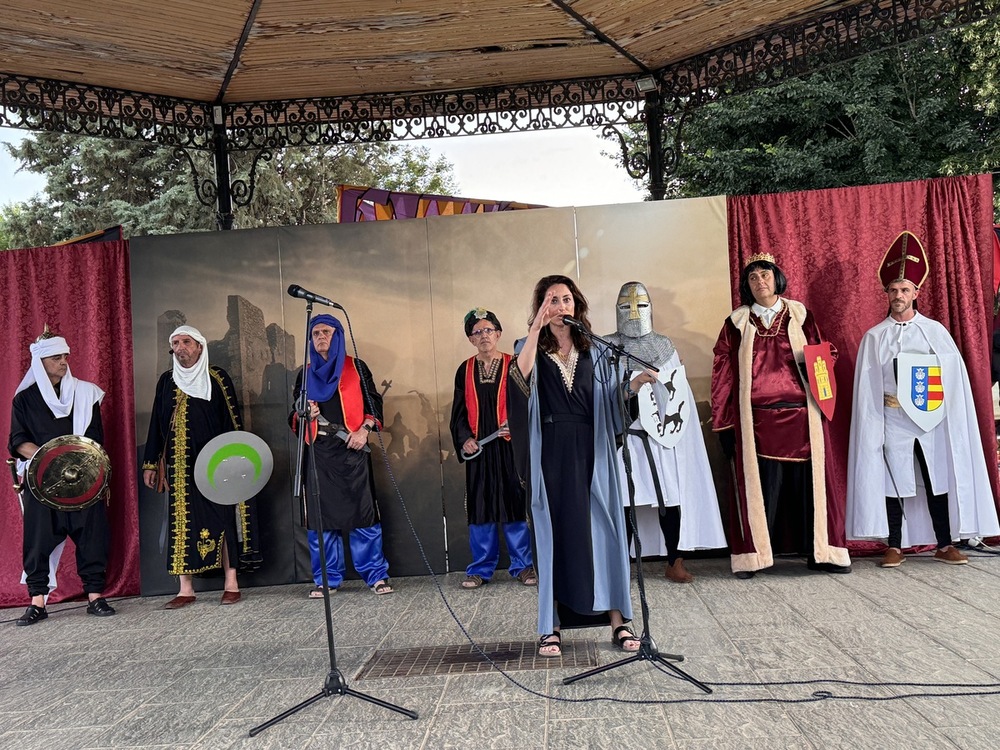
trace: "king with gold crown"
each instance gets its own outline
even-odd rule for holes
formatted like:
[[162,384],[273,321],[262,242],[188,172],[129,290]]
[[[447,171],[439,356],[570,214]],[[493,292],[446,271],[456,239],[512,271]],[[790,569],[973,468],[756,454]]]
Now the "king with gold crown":
[[828,425],[800,370],[805,360],[805,346],[824,344],[828,353],[827,374],[831,376],[837,350],[824,340],[814,317],[802,303],[783,297],[788,281],[770,253],[757,253],[747,258],[739,279],[740,306],[726,319],[715,346],[712,379],[712,422],[725,452],[731,461],[736,495],[731,507],[728,535],[734,575],[744,579],[773,564],[775,554],[789,553],[805,555],[810,569],[833,573],[851,572],[845,537],[843,497],[828,492]]

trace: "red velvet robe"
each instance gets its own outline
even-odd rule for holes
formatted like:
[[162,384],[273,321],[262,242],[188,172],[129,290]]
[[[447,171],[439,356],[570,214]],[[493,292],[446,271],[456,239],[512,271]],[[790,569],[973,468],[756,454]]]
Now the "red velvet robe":
[[[735,310],[725,322],[715,347],[712,380],[712,413],[714,430],[735,429],[736,442],[735,468],[738,502],[730,511],[729,534],[733,572],[760,570],[773,564],[773,555],[766,522],[757,457],[786,461],[813,461],[813,555],[817,563],[851,564],[846,547],[844,499],[840,493],[830,492],[832,485],[827,470],[827,425],[814,402],[807,394],[797,363],[804,360],[802,348],[806,344],[821,343],[822,337],[814,319],[801,303],[783,299],[785,305],[768,330],[746,305]],[[765,408],[779,403],[802,405]]]

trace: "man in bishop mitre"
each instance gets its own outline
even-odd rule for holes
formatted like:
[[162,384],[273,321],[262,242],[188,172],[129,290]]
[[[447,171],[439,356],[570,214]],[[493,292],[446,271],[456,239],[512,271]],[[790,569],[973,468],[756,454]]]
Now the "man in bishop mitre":
[[903,548],[929,544],[935,545],[934,560],[952,565],[966,564],[969,558],[954,547],[954,540],[1000,535],[969,379],[961,353],[945,326],[917,311],[917,298],[929,271],[925,251],[916,235],[904,230],[886,252],[878,276],[888,298],[888,316],[863,335],[856,363],[847,496],[848,532],[851,539],[886,539],[888,547],[879,565],[884,568],[898,568],[904,561]]

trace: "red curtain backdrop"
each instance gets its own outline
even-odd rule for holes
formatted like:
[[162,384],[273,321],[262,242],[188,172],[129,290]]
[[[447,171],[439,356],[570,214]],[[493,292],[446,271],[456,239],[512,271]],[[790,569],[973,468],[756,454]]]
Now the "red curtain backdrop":
[[[29,345],[41,332],[45,324],[68,341],[71,351],[69,361],[73,376],[94,382],[106,392],[102,406],[105,446],[112,463],[111,499],[108,509],[112,535],[106,596],[134,595],[139,593],[139,565],[131,309],[128,243],[121,241],[0,252],[0,276],[4,281],[0,313],[0,339],[5,356],[0,361],[0,433],[6,446],[10,425],[10,405],[17,386],[30,365]],[[0,607],[28,605],[26,587],[21,584],[22,519],[18,500],[12,489],[7,468],[0,492]],[[59,568],[59,586],[49,599],[53,603],[82,595],[82,585],[76,572],[75,547],[68,541]]]
[[854,368],[860,340],[868,329],[886,317],[889,304],[878,280],[878,268],[888,247],[903,229],[919,237],[928,256],[930,272],[917,300],[920,312],[939,321],[950,331],[962,353],[969,372],[995,503],[998,497],[996,438],[992,406],[990,364],[993,291],[993,212],[991,175],[984,175],[862,187],[728,198],[729,243],[734,307],[738,303],[739,274],[748,257],[755,252],[771,252],[788,279],[787,297],[801,301],[813,312],[825,337],[838,348],[836,413],[830,427],[840,504],[846,502],[846,479]]

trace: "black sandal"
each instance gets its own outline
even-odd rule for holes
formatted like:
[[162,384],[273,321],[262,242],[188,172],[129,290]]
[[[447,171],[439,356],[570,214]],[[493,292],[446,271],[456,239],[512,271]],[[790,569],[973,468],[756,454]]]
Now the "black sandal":
[[[553,658],[562,656],[561,645],[561,635],[559,631],[541,636],[539,640],[539,656],[547,658]],[[550,648],[552,647],[559,649],[554,653],[542,653],[542,648]]]
[[[636,653],[641,647],[641,641],[631,630],[628,625],[622,625],[614,629],[612,637],[612,644],[621,650],[627,653]],[[629,649],[625,648],[625,643],[629,641],[634,641],[640,645],[634,649]]]

